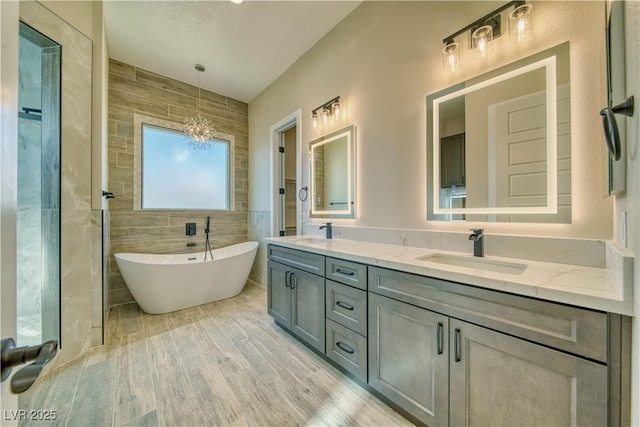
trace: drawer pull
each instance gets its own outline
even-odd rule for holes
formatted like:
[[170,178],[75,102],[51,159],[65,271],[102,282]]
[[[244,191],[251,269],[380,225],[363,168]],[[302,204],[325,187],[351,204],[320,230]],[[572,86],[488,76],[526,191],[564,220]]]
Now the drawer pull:
[[344,344],[340,341],[339,340],[336,344],[337,347],[343,351],[349,354],[353,354],[354,352],[354,350],[348,346]]
[[336,270],[336,274],[337,273],[345,275],[352,276],[354,275],[354,272],[353,271],[349,271],[341,269],[342,268],[337,268]]
[[438,355],[443,354],[443,324],[442,322],[438,322],[437,327],[437,353]]
[[460,334],[461,332],[459,328],[455,328],[454,341],[454,352],[455,362],[459,362],[461,361],[460,350]]
[[351,305],[343,302],[341,301],[336,301],[335,305],[336,305],[344,309],[352,311],[354,310],[354,306]]

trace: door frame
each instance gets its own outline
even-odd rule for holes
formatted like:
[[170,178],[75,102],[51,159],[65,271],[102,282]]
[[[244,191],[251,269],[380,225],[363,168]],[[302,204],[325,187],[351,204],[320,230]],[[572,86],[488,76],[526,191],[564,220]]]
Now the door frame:
[[[302,158],[301,127],[302,109],[297,109],[274,124],[270,128],[270,145],[271,169],[270,173],[272,194],[270,200],[271,219],[270,232],[271,237],[275,237],[279,235],[277,226],[282,222],[281,213],[278,208],[279,204],[280,172],[282,170],[281,159],[279,152],[281,134],[294,126],[296,127],[296,191],[299,192],[301,188],[302,178]],[[302,203],[296,193],[296,225],[297,233],[300,233],[302,229]]]
[[[9,2],[1,1],[0,6],[0,142],[0,161],[2,165],[0,170],[0,332],[2,337],[16,337],[16,226],[17,204],[17,138],[18,120],[16,112],[18,111],[18,68],[19,2]],[[0,422],[4,425],[17,425],[17,419],[4,419],[5,411],[18,410],[17,396],[9,391],[10,380],[8,379],[2,383],[0,405],[2,417]]]

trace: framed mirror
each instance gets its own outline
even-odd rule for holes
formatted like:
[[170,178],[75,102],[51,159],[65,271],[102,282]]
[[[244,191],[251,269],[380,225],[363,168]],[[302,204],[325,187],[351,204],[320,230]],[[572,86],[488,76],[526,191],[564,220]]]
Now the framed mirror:
[[428,165],[432,172],[428,178],[428,220],[500,222],[571,222],[571,176],[569,58],[569,43],[558,46],[470,80],[463,82],[427,97],[427,136]]
[[310,216],[314,218],[355,218],[355,126],[351,125],[345,128],[336,131],[310,142],[309,146],[310,154],[310,177],[311,181],[310,192]]

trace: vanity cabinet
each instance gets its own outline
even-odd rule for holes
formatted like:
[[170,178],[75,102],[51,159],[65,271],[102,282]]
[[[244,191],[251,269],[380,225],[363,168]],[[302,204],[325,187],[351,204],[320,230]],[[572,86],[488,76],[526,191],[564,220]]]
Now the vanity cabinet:
[[363,383],[367,382],[367,266],[352,262],[274,245],[268,245],[268,313],[282,326],[323,354],[334,363],[349,372]]
[[608,425],[608,388],[610,359],[607,350],[608,319],[605,313],[476,288],[436,279],[369,266],[369,385],[427,425],[477,426],[530,425]]
[[[302,268],[314,270],[322,263],[321,271],[324,271],[324,257],[299,251],[283,251],[278,248],[273,251],[282,263],[268,260],[268,313],[280,324],[289,330],[295,335],[322,353],[325,353],[325,312],[324,307],[325,293],[324,278],[306,271]],[[296,268],[289,266],[292,264],[300,268]]]
[[628,362],[623,355],[628,353],[630,321],[623,316],[526,297],[340,259],[304,251],[269,245],[268,312],[280,324],[393,405],[409,417],[431,426],[602,425],[619,426],[628,424]]

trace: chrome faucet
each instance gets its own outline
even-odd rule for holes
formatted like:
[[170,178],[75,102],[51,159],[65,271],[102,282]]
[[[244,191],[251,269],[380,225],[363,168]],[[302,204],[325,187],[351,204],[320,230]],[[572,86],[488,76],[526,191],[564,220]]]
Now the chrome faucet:
[[319,227],[319,229],[326,229],[326,239],[332,239],[332,223],[330,222],[328,222],[324,225]]
[[474,245],[473,254],[476,257],[484,257],[484,229],[471,229],[472,233],[469,235],[468,239],[474,241]]

